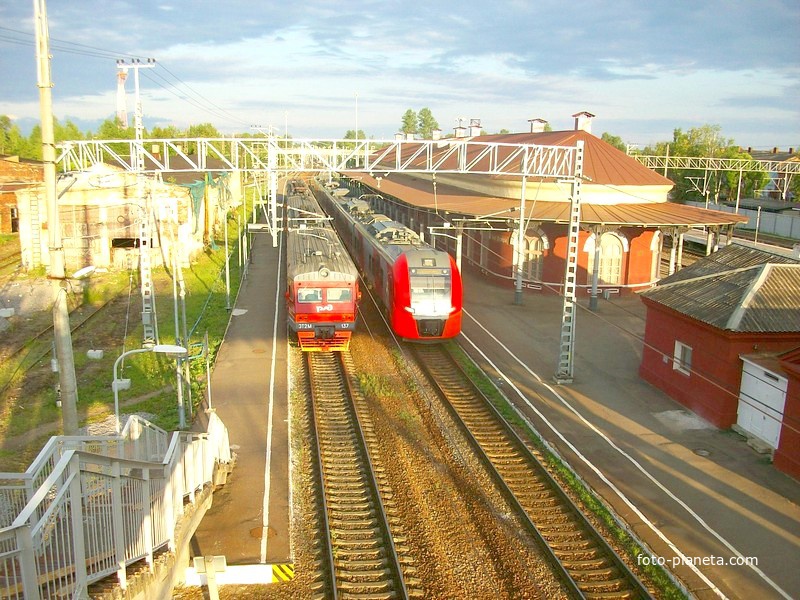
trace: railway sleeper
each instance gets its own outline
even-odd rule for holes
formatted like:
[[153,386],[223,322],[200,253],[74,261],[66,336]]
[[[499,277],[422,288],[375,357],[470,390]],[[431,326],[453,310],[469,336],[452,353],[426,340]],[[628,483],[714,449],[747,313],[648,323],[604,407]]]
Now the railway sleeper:
[[545,526],[540,528],[536,525],[549,544],[566,542],[581,543],[587,542],[594,545],[594,540],[587,538],[583,531],[570,528],[565,530],[562,526]]
[[350,505],[341,505],[343,506],[330,508],[331,518],[343,521],[375,521],[375,512],[373,508],[369,506],[363,508]]
[[373,507],[373,502],[368,498],[357,498],[348,500],[339,498],[328,500],[327,505],[329,509],[334,511],[354,509],[361,509],[361,510]]
[[366,593],[353,592],[349,593],[342,591],[339,595],[340,600],[392,600],[399,597],[396,592]]
[[590,559],[566,560],[562,560],[561,562],[565,569],[569,570],[569,571],[602,569],[609,567],[609,562],[605,556],[597,556]]
[[619,590],[621,591],[603,592],[584,592],[584,597],[588,600],[631,600],[639,598],[641,596],[630,590]]
[[336,541],[333,545],[337,548],[337,552],[351,553],[369,553],[375,556],[383,556],[383,545],[381,540],[377,539],[372,531],[356,530],[346,530],[336,529],[331,532]]
[[390,600],[396,597],[394,588],[388,580],[379,585],[367,585],[361,582],[337,581],[337,586],[343,594],[353,594],[352,598],[358,598],[362,599],[367,598],[374,600],[385,599]]
[[596,547],[590,548],[559,548],[551,546],[556,556],[562,564],[576,562],[600,559],[605,559],[605,557]]
[[349,563],[337,573],[337,579],[343,581],[356,582],[370,584],[382,584],[391,578],[392,574],[391,570],[385,566],[385,562],[380,568],[369,568],[358,566],[354,566]]
[[580,583],[587,582],[585,583],[606,582],[618,578],[619,572],[614,566],[609,566],[601,569],[592,569],[588,570],[584,569],[571,570],[571,575],[575,581]]
[[348,474],[325,474],[326,483],[327,482],[333,483],[343,488],[347,488],[351,489],[356,488],[365,488],[366,486],[363,475],[359,476]]
[[358,529],[349,527],[347,528],[331,528],[331,533],[336,535],[338,539],[363,540],[369,540],[371,543],[375,538],[375,529],[371,528],[367,529]]
[[585,551],[596,548],[596,546],[593,540],[581,539],[568,539],[552,540],[545,536],[548,545],[555,551],[578,551],[582,550]]
[[[587,597],[596,598],[596,594],[609,594],[630,593],[630,584],[625,578],[617,578],[608,581],[591,583],[587,582],[576,582],[581,590]],[[611,596],[616,598],[621,596]]]

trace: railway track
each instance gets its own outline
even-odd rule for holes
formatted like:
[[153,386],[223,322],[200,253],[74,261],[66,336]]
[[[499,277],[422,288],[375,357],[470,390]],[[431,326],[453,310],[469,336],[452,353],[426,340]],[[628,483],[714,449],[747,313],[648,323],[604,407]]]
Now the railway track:
[[0,274],[4,274],[13,270],[15,270],[20,266],[21,262],[21,252],[18,251],[9,255],[0,258]]
[[[39,362],[52,352],[52,340],[48,338],[53,333],[53,325],[50,325],[32,336],[23,344],[10,350],[3,360],[6,365],[13,366],[6,380],[0,383],[0,399],[20,374]],[[81,313],[77,322],[72,321],[77,311],[70,312],[70,333],[74,334],[89,323],[109,305],[114,300],[113,298],[96,307],[91,307],[87,313]]]
[[402,532],[398,533],[399,519],[392,515],[391,494],[381,476],[380,467],[372,462],[369,450],[371,430],[368,424],[362,425],[357,404],[364,399],[356,389],[352,366],[348,353],[308,352],[306,365],[313,409],[312,432],[316,441],[321,495],[322,530],[326,537],[318,562],[325,598],[367,598],[371,600],[397,598],[422,597],[422,592],[414,576],[415,571],[412,559],[404,553]]
[[473,446],[486,463],[501,488],[511,503],[525,518],[532,533],[560,571],[566,584],[578,598],[650,598],[648,590],[629,569],[548,473],[534,453],[516,434],[457,364],[446,349],[440,346],[417,345],[412,351],[432,384],[447,402],[451,414],[464,429]]

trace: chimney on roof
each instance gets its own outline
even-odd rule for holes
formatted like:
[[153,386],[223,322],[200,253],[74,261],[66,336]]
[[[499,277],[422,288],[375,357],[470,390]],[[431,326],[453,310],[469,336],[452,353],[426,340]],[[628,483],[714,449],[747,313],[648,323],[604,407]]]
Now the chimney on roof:
[[789,150],[789,154],[794,154],[794,150],[796,150],[792,147],[790,147]]
[[591,128],[592,120],[595,116],[595,115],[586,111],[583,111],[572,115],[575,120],[575,130],[577,131],[581,130],[591,134]]
[[395,141],[401,141],[404,139],[404,135],[402,132],[398,132],[394,134],[394,137]]
[[779,153],[778,152],[778,148],[777,147],[773,147],[772,153],[775,154]]
[[441,139],[441,129],[436,128],[432,130],[431,134],[432,138],[432,140],[436,141]]
[[469,132],[469,137],[479,136],[481,133],[481,123],[480,119],[473,118],[470,119]]
[[545,128],[548,122],[546,120],[539,118],[535,118],[533,119],[529,119],[528,121],[530,125],[530,133],[541,133],[545,131]]

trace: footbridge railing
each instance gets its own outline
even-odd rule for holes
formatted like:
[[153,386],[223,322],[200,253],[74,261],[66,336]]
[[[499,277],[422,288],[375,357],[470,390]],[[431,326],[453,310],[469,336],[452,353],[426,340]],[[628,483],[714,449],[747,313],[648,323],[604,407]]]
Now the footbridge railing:
[[175,550],[176,526],[197,493],[214,482],[215,469],[232,461],[227,431],[221,420],[212,411],[206,432],[166,432],[142,419],[131,417],[120,436],[53,437],[26,472],[21,474],[0,472],[0,598],[31,600],[86,597],[88,585],[114,575],[122,588],[126,587],[126,568],[139,560],[152,567],[155,553],[161,550]]

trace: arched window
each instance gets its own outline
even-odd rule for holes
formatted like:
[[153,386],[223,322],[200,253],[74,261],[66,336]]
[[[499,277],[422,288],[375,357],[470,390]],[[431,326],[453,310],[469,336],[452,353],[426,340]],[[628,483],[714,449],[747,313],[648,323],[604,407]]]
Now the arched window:
[[[526,235],[523,251],[522,278],[531,281],[541,281],[542,271],[543,252],[546,248],[545,240],[540,236],[534,236]],[[517,232],[513,232],[510,241],[514,250],[514,262],[516,262],[517,256]]]
[[[600,239],[599,283],[605,285],[619,285],[623,283],[622,278],[622,265],[624,253],[623,242],[617,234],[613,233],[604,233]],[[587,270],[587,282],[591,285],[595,259],[594,244],[587,244],[588,257]]]
[[523,266],[523,277],[529,280],[540,281],[542,273],[542,262],[544,246],[541,237],[526,236],[526,245]]

